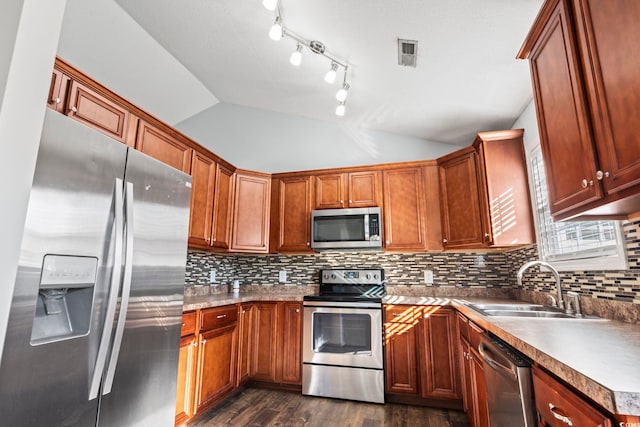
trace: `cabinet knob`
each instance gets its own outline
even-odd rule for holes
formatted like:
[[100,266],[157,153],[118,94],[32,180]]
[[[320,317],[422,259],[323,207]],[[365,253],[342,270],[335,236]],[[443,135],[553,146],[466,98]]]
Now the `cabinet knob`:
[[446,238],[441,241],[446,244],[447,242],[448,244],[448,240]]
[[61,103],[61,99],[58,97],[57,97],[53,99],[53,101],[55,104],[59,104]]
[[205,340],[204,338],[201,343],[203,345],[205,345],[207,342],[206,338]]
[[566,424],[570,426],[574,426],[572,420],[568,417],[556,411],[557,407],[553,404],[549,402],[549,409],[551,413],[554,417],[555,418]]
[[488,233],[484,233],[484,237],[487,238],[491,237],[490,236],[490,234]]
[[342,205],[344,204],[344,200],[341,199],[340,202],[341,206]]
[[389,242],[391,241],[387,240],[384,242],[388,245],[391,243]]
[[599,169],[596,173],[596,176],[597,180],[602,180],[603,178],[607,178],[611,175],[610,174],[609,172],[604,172],[600,170]]
[[73,106],[69,108],[70,111],[74,113],[77,113],[77,108],[74,106]]
[[297,313],[301,312],[300,311],[300,309],[298,308],[294,311]]
[[352,202],[351,198],[350,200],[349,198],[349,204],[353,203]]
[[306,242],[306,245],[309,246],[310,246],[310,242]]
[[212,242],[216,242],[216,238],[214,236],[211,240]]
[[583,179],[581,184],[583,189],[584,187],[585,189],[590,186],[593,186],[594,183],[593,180],[591,180]]
[[195,340],[194,343],[193,341],[191,345],[194,347],[197,347],[198,345],[198,344]]

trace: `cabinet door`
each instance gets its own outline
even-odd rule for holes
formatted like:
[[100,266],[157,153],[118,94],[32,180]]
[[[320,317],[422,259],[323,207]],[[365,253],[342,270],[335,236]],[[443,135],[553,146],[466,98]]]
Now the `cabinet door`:
[[192,149],[187,145],[173,136],[154,126],[144,121],[140,120],[137,138],[135,148],[140,151],[166,164],[186,173],[190,172],[192,153]]
[[385,368],[386,384],[386,392],[391,394],[414,395],[419,396],[417,349],[416,345],[417,337],[417,330],[421,315],[411,306],[386,306],[385,311],[385,350],[386,364]]
[[281,363],[281,372],[279,380],[282,383],[298,385],[302,384],[302,304],[298,302],[285,302],[281,304],[281,310],[280,325],[278,329],[282,334],[282,345],[278,347],[281,352],[277,358]]
[[236,323],[227,326],[211,330],[200,335],[198,369],[198,382],[196,402],[196,408],[198,413],[210,404],[232,390],[236,382],[236,358],[237,338]]
[[590,124],[587,103],[583,90],[584,84],[579,68],[578,55],[570,11],[566,0],[559,0],[541,35],[534,45],[530,57],[530,63],[541,145],[545,168],[551,214],[554,215],[599,199],[603,196],[601,185],[596,179],[596,164],[594,152],[594,143]]
[[460,382],[455,337],[455,328],[456,312],[450,308],[436,307],[424,307],[423,314],[419,355],[422,363],[421,374],[421,392],[423,397],[432,398],[439,398],[453,400],[458,400],[462,398],[460,390]]
[[277,312],[277,303],[268,303],[254,303],[254,316],[253,349],[252,366],[251,370],[252,376],[255,380],[272,382],[276,382],[277,323],[278,319]]
[[634,1],[612,0],[606,1],[580,0],[573,2],[576,19],[576,27],[585,79],[587,93],[590,103],[593,119],[593,128],[602,172],[609,175],[603,178],[602,182],[607,193],[613,193],[640,184],[640,147],[636,127],[630,124],[640,121],[640,88],[637,77],[640,66],[640,31],[637,22],[640,12],[640,2]]
[[486,391],[486,383],[484,374],[484,370],[481,357],[474,347],[470,345],[469,352],[469,359],[472,388],[473,402],[473,413],[474,417],[472,423],[473,427],[481,427],[489,425],[489,420],[488,403]]
[[465,150],[459,155],[439,163],[443,244],[445,248],[453,248],[476,247],[483,244],[482,216],[481,216],[476,165],[476,153],[472,150]]
[[128,145],[133,146],[133,140],[129,138],[129,128],[132,115],[128,110],[89,87],[73,79],[70,83],[69,94],[66,109],[66,114],[70,117],[111,137],[119,141]]
[[315,209],[320,209],[341,208],[345,207],[345,178],[344,174],[326,174],[324,175],[319,175],[315,177],[316,188],[315,195]]
[[216,166],[216,164],[212,159],[194,149],[191,164],[192,187],[189,232],[189,246],[210,247],[212,232],[213,202]]
[[229,250],[239,252],[268,253],[269,216],[270,200],[270,180],[267,176],[242,173],[236,173],[235,181],[231,246]]
[[212,227],[211,246],[222,249],[228,249],[230,245],[231,224],[230,224],[232,216],[234,184],[233,177],[233,171],[218,163],[216,170],[216,177],[214,191]]
[[241,304],[239,307],[239,330],[238,365],[237,386],[241,385],[249,380],[251,373],[252,341],[253,323],[253,304]]
[[424,196],[422,170],[418,167],[394,170],[384,170],[383,176],[385,246],[387,250],[416,249],[427,249],[425,234],[424,213]]
[[313,179],[309,176],[304,177],[282,178],[274,182],[274,191],[278,191],[274,215],[276,223],[272,232],[277,233],[276,252],[301,252],[310,251],[310,242],[311,224],[310,220],[312,191],[311,184]]
[[348,198],[348,207],[352,208],[361,207],[371,207],[380,206],[382,201],[381,171],[367,171],[365,172],[353,172],[348,174],[348,188],[347,192]]
[[189,335],[181,338],[178,367],[177,389],[176,400],[176,413],[175,424],[183,423],[194,415],[194,398],[198,348],[198,341],[195,335]]
[[60,70],[55,69],[53,70],[47,101],[47,107],[63,114],[64,110],[64,102],[66,97],[66,93],[70,79],[70,78],[61,72]]

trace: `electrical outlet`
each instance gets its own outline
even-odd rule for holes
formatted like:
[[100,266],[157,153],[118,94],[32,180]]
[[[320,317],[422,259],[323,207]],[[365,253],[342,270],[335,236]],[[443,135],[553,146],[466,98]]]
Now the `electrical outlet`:
[[433,284],[434,279],[433,272],[432,270],[424,270],[424,283],[429,285]]
[[282,283],[286,283],[287,279],[287,274],[286,270],[280,270],[279,273],[279,282]]
[[209,283],[215,283],[216,281],[216,269],[211,269],[210,272],[209,279]]

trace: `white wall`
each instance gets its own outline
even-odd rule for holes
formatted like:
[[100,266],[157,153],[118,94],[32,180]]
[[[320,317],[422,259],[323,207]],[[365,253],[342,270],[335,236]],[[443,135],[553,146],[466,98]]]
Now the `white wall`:
[[527,156],[533,148],[539,144],[539,131],[537,123],[537,119],[534,100],[532,99],[512,126],[515,129],[522,128],[526,129],[523,136],[524,140],[525,149]]
[[116,3],[112,0],[68,0],[63,23],[58,50],[59,56],[121,96],[168,124],[174,124],[217,103],[217,98],[188,70],[153,38]]
[[428,141],[417,138],[347,126],[331,121],[323,121],[230,104],[221,103],[177,124],[177,128],[215,153],[238,167],[272,173],[289,171],[362,165],[416,160],[433,159],[460,148],[454,145]]
[[[31,187],[46,104],[45,99],[51,80],[51,74],[66,0],[3,0],[0,23],[5,26],[1,32],[3,39],[0,45],[0,67],[7,72],[0,72],[0,87],[4,88],[0,102],[0,193],[2,197],[2,220],[0,224],[0,327],[0,359],[4,344],[8,315],[12,297],[28,199]],[[13,47],[7,40],[14,40]]]

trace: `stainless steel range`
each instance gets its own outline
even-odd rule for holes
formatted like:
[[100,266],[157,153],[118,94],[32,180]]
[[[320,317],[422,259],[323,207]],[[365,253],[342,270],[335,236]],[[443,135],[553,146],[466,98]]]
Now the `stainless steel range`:
[[384,279],[384,269],[334,269],[320,271],[320,294],[304,297],[303,354],[303,394],[310,395],[380,403],[384,403],[383,334],[382,325],[382,298],[385,294]]

